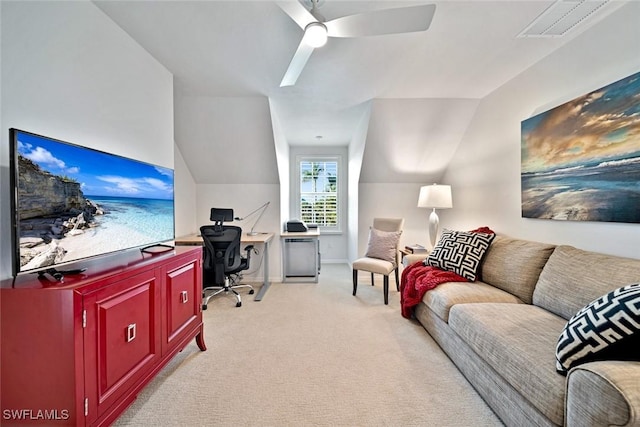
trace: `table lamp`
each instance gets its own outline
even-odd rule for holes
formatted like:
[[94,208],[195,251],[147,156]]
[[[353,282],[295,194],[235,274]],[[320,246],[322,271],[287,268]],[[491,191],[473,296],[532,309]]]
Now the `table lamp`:
[[254,231],[254,229],[257,224],[266,210],[270,204],[270,200],[247,215],[243,217],[235,217],[234,220],[242,221],[250,217],[259,211],[261,211],[247,235],[252,236],[254,236],[260,234],[260,233]]
[[427,208],[431,208],[432,210],[429,217],[429,235],[431,247],[435,247],[436,238],[439,225],[439,219],[435,209],[443,209],[452,208],[452,200],[451,187],[448,185],[439,185],[434,183],[434,185],[422,186],[420,190],[418,202],[418,207]]

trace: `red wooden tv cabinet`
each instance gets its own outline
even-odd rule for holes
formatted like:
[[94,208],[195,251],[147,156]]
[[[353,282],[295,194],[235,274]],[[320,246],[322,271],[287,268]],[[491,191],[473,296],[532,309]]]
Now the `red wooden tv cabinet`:
[[194,338],[202,351],[207,350],[204,341],[201,304],[202,284],[202,249],[198,247],[178,247],[166,253],[151,255],[133,251],[110,257],[94,259],[83,264],[85,272],[65,277],[63,283],[51,278],[27,274],[3,281],[0,286],[0,325],[1,341],[0,388],[0,425],[92,426],[109,425],[132,403],[138,393],[176,353],[180,351]]

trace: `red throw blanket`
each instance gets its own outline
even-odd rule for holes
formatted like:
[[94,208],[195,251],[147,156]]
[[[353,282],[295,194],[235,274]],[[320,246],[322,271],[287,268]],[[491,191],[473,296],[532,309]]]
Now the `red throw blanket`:
[[411,318],[413,309],[422,299],[426,292],[445,282],[467,282],[468,280],[458,274],[448,271],[442,270],[436,267],[424,266],[422,262],[417,262],[406,267],[402,272],[400,289],[401,295],[401,308],[402,316],[406,318]]
[[[402,316],[406,318],[412,318],[413,307],[420,303],[425,293],[443,283],[448,282],[468,282],[467,279],[455,273],[449,271],[445,271],[435,267],[426,266],[420,261],[410,265],[403,270],[401,277],[400,291],[401,293],[401,308]],[[495,232],[487,227],[481,227],[471,231],[483,233],[492,234]]]

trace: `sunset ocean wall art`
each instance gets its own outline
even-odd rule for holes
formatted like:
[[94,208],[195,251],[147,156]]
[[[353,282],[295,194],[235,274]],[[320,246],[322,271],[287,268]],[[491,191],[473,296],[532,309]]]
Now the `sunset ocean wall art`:
[[640,223],[640,72],[525,120],[521,124],[521,162],[522,217],[563,220]]

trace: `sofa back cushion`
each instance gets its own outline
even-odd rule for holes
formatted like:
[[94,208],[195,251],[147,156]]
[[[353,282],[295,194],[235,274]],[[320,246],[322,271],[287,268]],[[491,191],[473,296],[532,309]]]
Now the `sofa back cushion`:
[[569,319],[590,302],[615,289],[630,284],[640,282],[640,260],[620,257],[581,250],[570,246],[558,246],[548,260],[541,273],[533,295],[533,303],[564,318]]
[[534,289],[541,271],[556,246],[548,244],[512,238],[504,236],[496,236],[486,253],[480,271],[480,276],[483,281],[516,296],[526,303],[531,305]]

